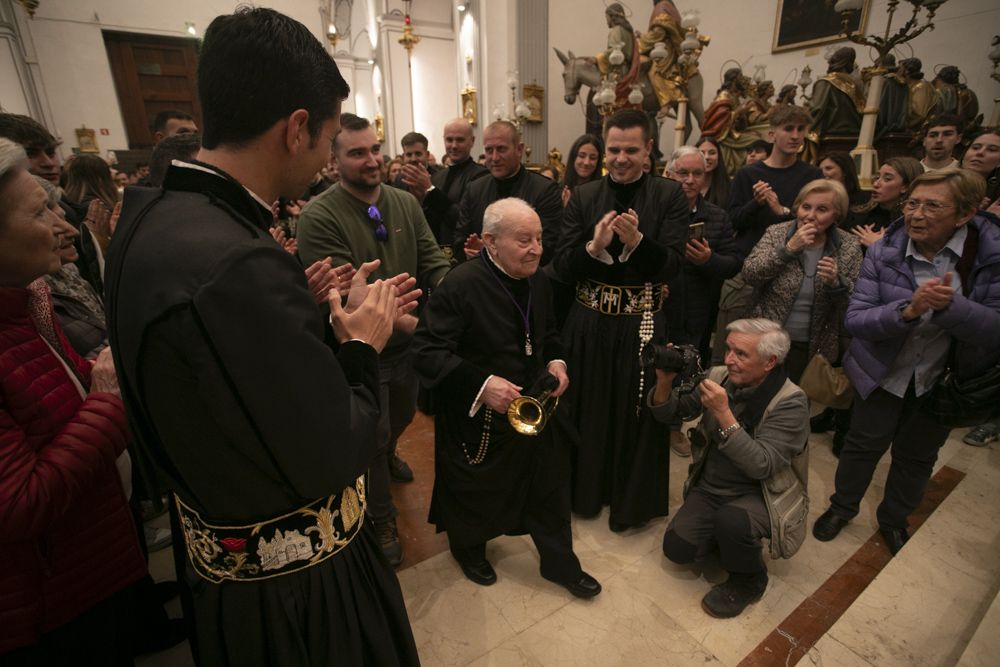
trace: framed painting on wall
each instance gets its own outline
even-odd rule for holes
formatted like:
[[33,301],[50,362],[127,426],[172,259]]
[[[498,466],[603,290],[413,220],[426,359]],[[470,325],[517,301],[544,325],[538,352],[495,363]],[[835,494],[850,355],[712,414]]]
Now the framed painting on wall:
[[461,100],[462,116],[474,127],[478,121],[478,107],[477,92],[474,87],[468,86],[461,91]]
[[[842,33],[842,16],[834,10],[834,3],[828,0],[778,0],[772,52],[779,52],[804,48],[846,39]],[[872,0],[864,0],[862,11],[854,13],[849,23],[850,30],[864,32],[871,7]]]
[[529,113],[526,119],[529,123],[539,123],[543,122],[544,116],[544,87],[536,84],[524,84],[522,89],[524,102],[528,105]]

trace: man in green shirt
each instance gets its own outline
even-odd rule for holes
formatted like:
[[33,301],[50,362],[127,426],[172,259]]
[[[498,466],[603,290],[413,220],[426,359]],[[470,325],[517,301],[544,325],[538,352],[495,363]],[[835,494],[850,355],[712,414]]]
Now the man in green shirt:
[[[417,200],[412,194],[392,187],[383,187],[381,181],[382,156],[380,143],[368,121],[352,114],[342,114],[341,131],[333,143],[333,154],[341,174],[340,182],[313,199],[302,211],[297,234],[299,254],[306,264],[329,256],[336,266],[348,262],[363,272],[362,264],[379,259],[379,264],[370,271],[371,279],[388,278],[404,272],[416,277],[419,285],[425,288],[437,286],[450,266],[427,223]],[[413,315],[404,315],[396,322],[393,335],[379,357],[382,411],[377,434],[378,448],[369,468],[368,513],[375,526],[384,554],[394,566],[401,564],[402,552],[395,521],[396,512],[390,492],[390,477],[400,481],[412,481],[412,470],[395,454],[396,440],[413,418],[416,407],[417,381],[411,366],[410,343],[417,320]]]

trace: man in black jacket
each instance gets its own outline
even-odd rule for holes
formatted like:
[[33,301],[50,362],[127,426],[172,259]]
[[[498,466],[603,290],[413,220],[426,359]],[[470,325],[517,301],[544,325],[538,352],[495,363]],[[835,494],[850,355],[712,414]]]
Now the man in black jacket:
[[[475,141],[471,125],[463,117],[447,122],[444,129],[446,151],[452,165],[445,169],[430,170],[427,164],[427,139],[417,133],[410,133],[403,138],[405,163],[396,184],[411,192],[420,202],[429,226],[448,256],[452,256],[452,246],[459,217],[459,204],[467,186],[471,181],[489,173],[487,169],[471,160],[470,153]],[[421,146],[422,139],[422,151],[410,151]],[[409,136],[412,143],[408,146],[405,142]],[[417,159],[411,159],[411,155],[418,155]]]
[[546,266],[552,258],[559,242],[563,211],[560,186],[556,183],[528,170],[522,163],[524,146],[518,129],[508,121],[496,121],[484,129],[484,150],[486,157],[486,166],[492,176],[474,180],[468,187],[461,201],[459,223],[455,233],[453,246],[456,259],[460,261],[477,256],[482,247],[481,233],[484,212],[490,204],[502,198],[516,197],[525,201],[535,209],[541,220],[543,231],[543,250],[541,266]]
[[[674,151],[667,166],[666,175],[681,184],[691,212],[690,223],[685,250],[685,261],[679,274],[668,282],[669,294],[665,307],[667,318],[668,340],[676,345],[686,344],[695,346],[699,351],[703,364],[708,364],[710,357],[710,339],[715,325],[720,291],[723,281],[735,275],[740,269],[741,261],[736,251],[732,227],[725,211],[702,198],[700,193],[706,179],[705,159],[701,152],[690,146],[683,146]],[[679,456],[690,456],[690,443],[677,422],[671,425],[671,447]]]
[[378,354],[390,335],[400,304],[392,280],[372,283],[360,305],[347,314],[335,289],[329,301],[334,334],[340,345],[336,357],[324,339],[322,318],[308,287],[300,264],[269,235],[271,201],[300,194],[326,160],[339,127],[340,105],[350,92],[332,59],[305,26],[268,8],[245,8],[215,19],[206,31],[197,71],[204,130],[198,160],[169,168],[162,190],[130,188],[111,247],[107,268],[109,328],[121,387],[138,456],[169,481],[185,548],[178,555],[187,591],[185,617],[194,626],[192,648],[198,664],[416,664],[418,658],[398,583],[365,516],[367,471],[373,454],[379,413]]

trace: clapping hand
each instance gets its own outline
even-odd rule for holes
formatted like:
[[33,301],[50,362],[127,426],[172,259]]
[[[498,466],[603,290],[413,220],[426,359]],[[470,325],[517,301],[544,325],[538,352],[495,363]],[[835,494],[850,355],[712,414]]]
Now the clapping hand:
[[642,238],[638,228],[639,226],[638,214],[631,208],[626,212],[619,214],[613,219],[611,224],[612,228],[625,247],[630,249],[636,247]]
[[90,203],[84,219],[84,223],[93,236],[97,241],[106,256],[111,236],[113,232],[111,224],[112,211],[99,199],[95,198]]
[[398,290],[387,281],[380,280],[366,287],[364,300],[350,313],[341,306],[340,295],[331,291],[329,301],[331,312],[330,321],[337,339],[341,343],[356,339],[366,342],[377,352],[381,352],[392,333],[393,325],[398,310],[396,302]]
[[280,225],[275,225],[270,228],[270,234],[279,245],[287,252],[293,255],[297,253],[297,241],[294,239],[288,239],[283,229]]
[[421,164],[404,164],[401,169],[402,181],[417,199],[422,202],[431,186],[431,180],[429,172]]
[[357,272],[349,262],[344,264],[333,268],[332,272],[334,276],[334,285],[341,297],[344,298],[348,297],[350,292],[352,281]]
[[121,395],[113,360],[111,348],[106,346],[98,355],[91,370],[91,380],[90,393],[111,393],[121,398]]
[[311,266],[305,269],[305,274],[310,292],[317,304],[322,304],[326,301],[331,290],[336,284],[336,275],[331,267],[331,258],[327,257],[313,263]]
[[611,242],[614,236],[613,222],[617,214],[615,211],[609,211],[595,225],[592,239],[588,244],[588,250],[594,254],[598,254],[605,250]]
[[857,236],[862,246],[868,248],[884,236],[884,231],[876,231],[873,225],[869,224],[870,225],[860,225],[851,229],[852,233]]
[[768,206],[776,216],[783,216],[785,213],[785,209],[781,204],[776,193],[768,183],[759,180],[753,186],[753,195],[754,199],[758,204]]
[[954,296],[954,288],[950,287],[954,275],[949,271],[941,278],[933,278],[926,281],[914,291],[910,304],[902,311],[902,315],[905,320],[912,320],[918,318],[930,310],[939,311],[950,306]]
[[483,243],[478,234],[473,233],[468,236],[464,245],[464,251],[467,259],[470,259],[478,255],[483,247]]
[[836,285],[838,281],[838,266],[836,258],[829,256],[824,256],[819,261],[817,265],[816,276],[824,283],[828,286],[832,287]]

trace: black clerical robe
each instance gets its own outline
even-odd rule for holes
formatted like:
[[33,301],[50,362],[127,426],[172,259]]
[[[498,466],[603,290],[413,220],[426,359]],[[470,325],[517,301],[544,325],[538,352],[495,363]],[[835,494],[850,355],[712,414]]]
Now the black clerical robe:
[[[226,526],[251,524],[283,516],[316,500],[341,491],[366,471],[375,443],[375,429],[379,414],[377,356],[372,347],[356,341],[342,346],[337,357],[325,342],[321,315],[308,290],[301,265],[273,241],[267,230],[272,216],[239,183],[205,164],[201,169],[171,166],[162,190],[130,187],[109,255],[106,274],[109,330],[122,391],[139,458],[153,462],[178,497],[209,523]],[[198,576],[187,557],[181,576],[193,595],[184,611],[196,632],[191,646],[201,665],[414,664],[418,660],[398,583],[368,524],[341,552],[308,568],[263,579],[214,583]],[[174,543],[184,550],[179,534]]]
[[[562,332],[572,379],[566,398],[580,441],[573,451],[573,511],[586,516],[597,515],[604,505],[610,505],[610,519],[617,524],[634,525],[667,513],[669,452],[667,429],[652,418],[639,395],[641,377],[644,391],[655,384],[654,372],[641,373],[639,363],[641,314],[603,314],[576,300],[573,304]],[[557,274],[578,283],[591,280],[612,286],[643,286],[647,281],[658,286],[677,274],[681,267],[690,211],[678,182],[644,176],[632,184],[620,185],[606,177],[574,189],[566,210],[559,252],[554,263]],[[585,249],[597,222],[610,210],[626,211],[630,208],[637,212],[643,238],[626,260],[621,259],[624,247],[616,235],[609,248],[610,265],[591,256]],[[653,342],[665,343],[664,312],[654,314]]]
[[434,189],[426,194],[422,207],[429,226],[440,244],[451,249],[455,236],[455,230],[460,219],[459,205],[467,185],[472,181],[489,174],[488,170],[470,157],[465,160],[438,171],[432,175],[431,180]]
[[[414,366],[423,384],[434,388],[438,403],[435,418],[435,480],[429,520],[447,533],[452,549],[476,545],[503,534],[523,534],[526,513],[552,530],[569,523],[568,484],[569,461],[566,440],[552,438],[554,424],[549,423],[539,436],[523,436],[512,429],[505,414],[492,413],[485,455],[479,463],[471,462],[480,450],[488,407],[483,405],[470,417],[470,410],[488,376],[495,375],[527,389],[544,373],[549,361],[563,357],[555,328],[547,279],[540,271],[528,279],[514,280],[497,269],[484,252],[451,271],[431,296],[413,339]],[[525,355],[526,326],[521,312],[528,312],[532,355]]]
[[515,176],[500,181],[491,175],[476,179],[469,184],[462,198],[459,209],[459,222],[455,231],[454,254],[459,261],[465,261],[464,245],[469,234],[481,234],[484,212],[489,205],[502,198],[515,197],[522,199],[534,208],[540,219],[543,231],[543,251],[541,265],[546,266],[553,257],[560,239],[563,210],[560,185],[522,166]]

